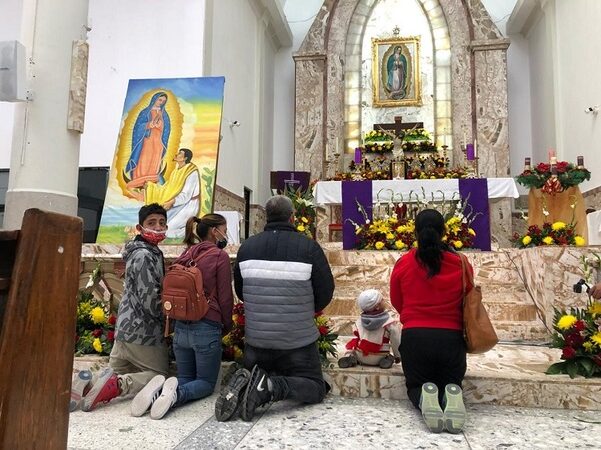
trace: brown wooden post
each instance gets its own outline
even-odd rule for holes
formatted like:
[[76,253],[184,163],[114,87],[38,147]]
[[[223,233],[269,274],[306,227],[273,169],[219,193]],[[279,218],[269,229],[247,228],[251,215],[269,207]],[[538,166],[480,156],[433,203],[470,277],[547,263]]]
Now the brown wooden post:
[[[65,449],[67,445],[70,391],[75,341],[77,294],[82,238],[82,222],[80,218],[32,209],[25,211],[23,223],[16,242],[16,253],[9,283],[8,296],[0,331],[0,449],[38,448],[51,449]],[[0,260],[4,261],[7,256],[4,252],[10,245],[0,245]],[[5,242],[10,236],[3,232]]]

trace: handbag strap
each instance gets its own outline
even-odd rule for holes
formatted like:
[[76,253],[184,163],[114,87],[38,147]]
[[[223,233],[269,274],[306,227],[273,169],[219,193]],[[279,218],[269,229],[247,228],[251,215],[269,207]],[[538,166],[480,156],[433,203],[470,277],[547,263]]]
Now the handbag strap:
[[469,271],[467,267],[467,257],[459,252],[458,255],[460,257],[462,268],[462,290],[464,300],[467,293],[467,282],[471,282],[473,288],[475,285],[472,274]]

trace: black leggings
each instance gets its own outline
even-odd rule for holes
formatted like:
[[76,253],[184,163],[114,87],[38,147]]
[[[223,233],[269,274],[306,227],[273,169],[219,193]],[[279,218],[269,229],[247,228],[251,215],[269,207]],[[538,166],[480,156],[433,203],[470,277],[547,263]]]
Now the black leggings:
[[411,328],[402,330],[400,349],[402,365],[405,377],[408,396],[415,407],[419,409],[419,404],[422,385],[427,382],[433,382],[438,386],[441,405],[445,386],[451,382],[461,386],[466,370],[466,348],[462,331],[432,328]]

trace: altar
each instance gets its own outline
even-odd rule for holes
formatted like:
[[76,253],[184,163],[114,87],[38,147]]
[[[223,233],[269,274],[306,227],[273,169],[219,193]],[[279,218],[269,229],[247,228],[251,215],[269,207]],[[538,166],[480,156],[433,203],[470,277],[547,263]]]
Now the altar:
[[[505,214],[505,224],[509,219],[509,225],[499,229],[498,222],[492,213],[498,213],[497,202],[502,201],[507,205],[511,199],[520,197],[513,178],[484,178],[482,179],[378,180],[358,182],[320,181],[315,184],[313,193],[316,205],[327,207],[323,209],[325,217],[318,221],[318,230],[336,222],[343,224],[343,248],[352,249],[354,240],[353,231],[355,223],[364,223],[364,219],[372,219],[372,204],[374,217],[382,214],[382,205],[405,204],[418,202],[425,206],[430,203],[460,201],[469,203],[471,209],[478,212],[479,217],[474,222],[477,236],[474,240],[479,242],[474,247],[484,250],[490,250],[493,237],[496,242],[508,242],[511,234],[511,214]],[[364,207],[366,211],[360,211],[359,204]],[[366,218],[361,216],[367,214]]]
[[[373,203],[382,202],[400,201],[407,202],[416,201],[415,193],[421,196],[424,191],[427,199],[431,198],[435,201],[448,200],[459,193],[459,179],[411,180],[372,180]],[[342,205],[342,181],[320,181],[315,184],[313,193],[316,205]],[[488,178],[488,199],[507,198],[519,198],[519,193],[513,178]]]

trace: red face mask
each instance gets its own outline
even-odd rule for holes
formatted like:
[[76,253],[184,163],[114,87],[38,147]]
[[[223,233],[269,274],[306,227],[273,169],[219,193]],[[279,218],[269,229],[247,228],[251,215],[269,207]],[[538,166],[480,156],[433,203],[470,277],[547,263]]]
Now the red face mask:
[[142,227],[142,231],[141,235],[143,239],[150,243],[150,244],[157,245],[162,241],[164,240],[166,236],[165,231],[156,231],[148,229]]

